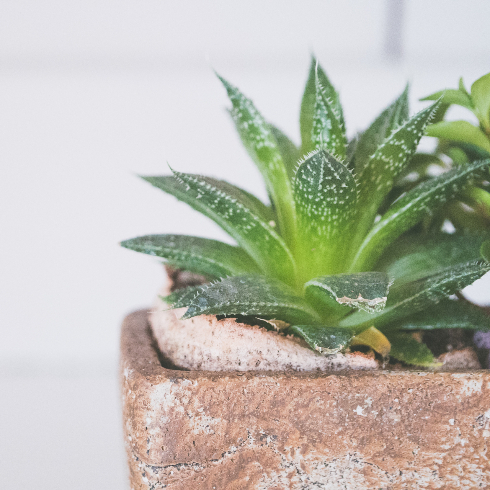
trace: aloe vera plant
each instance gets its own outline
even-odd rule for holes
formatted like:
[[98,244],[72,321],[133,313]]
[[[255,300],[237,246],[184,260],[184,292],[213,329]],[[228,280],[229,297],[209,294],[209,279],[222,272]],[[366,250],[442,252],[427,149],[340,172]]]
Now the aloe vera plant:
[[210,282],[176,291],[164,300],[174,308],[187,308],[183,318],[209,314],[245,319],[249,322],[268,320],[284,333],[301,337],[312,348],[327,355],[359,344],[368,346],[384,356],[388,354],[409,364],[429,366],[435,362],[431,351],[410,334],[415,330],[437,329],[442,326],[484,330],[490,329],[488,317],[464,300],[453,295],[490,271],[490,236],[484,232],[447,234],[440,229],[427,232],[418,225],[487,172],[490,159],[481,158],[422,182],[393,199],[392,191],[407,170],[420,140],[440,106],[440,101],[409,117],[408,88],[361,134],[351,140],[347,138],[343,113],[338,94],[322,68],[313,59],[302,101],[300,119],[301,145],[297,146],[258,112],[253,103],[234,86],[220,77],[232,104],[231,115],[243,144],[262,174],[271,202],[267,205],[251,194],[229,183],[209,177],[172,171],[172,175],[143,177],[147,182],[186,203],[220,225],[236,242],[235,246],[203,238],[174,235],[148,235],[124,241],[121,246],[164,259],[173,266],[206,276]]

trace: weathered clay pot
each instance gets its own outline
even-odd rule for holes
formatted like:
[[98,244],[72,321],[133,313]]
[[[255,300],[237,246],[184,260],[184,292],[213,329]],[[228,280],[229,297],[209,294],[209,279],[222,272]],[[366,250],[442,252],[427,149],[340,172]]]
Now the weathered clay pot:
[[127,316],[122,327],[121,372],[125,437],[132,489],[223,489],[227,490],[250,489],[419,489],[490,488],[490,464],[486,446],[490,440],[490,373],[486,371],[459,372],[375,371],[355,371],[332,373],[269,372],[265,371],[231,372],[187,371],[169,367],[159,353],[148,323],[148,311],[140,311]]

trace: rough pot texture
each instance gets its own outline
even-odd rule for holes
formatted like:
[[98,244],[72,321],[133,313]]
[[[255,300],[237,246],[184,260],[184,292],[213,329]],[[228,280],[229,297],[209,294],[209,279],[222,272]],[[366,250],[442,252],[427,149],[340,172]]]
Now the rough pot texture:
[[379,364],[374,357],[357,352],[349,354],[338,353],[327,357],[310,349],[304,341],[291,335],[287,336],[264,328],[239,323],[232,318],[228,318],[218,321],[215,315],[204,315],[184,320],[180,319],[187,309],[169,310],[169,305],[161,299],[170,293],[176,286],[180,287],[202,281],[202,277],[183,273],[167,268],[168,280],[156,300],[149,318],[153,333],[161,353],[173,364],[182,368],[194,370],[225,371],[248,371],[252,370],[271,371],[293,370],[298,371],[336,371],[345,369],[364,370],[371,370],[379,368]]
[[149,327],[147,310],[128,315],[122,329],[121,372],[125,439],[130,469],[131,489],[317,489],[486,488],[490,486],[490,466],[486,447],[490,438],[490,373],[486,371],[461,372],[373,371],[355,371],[331,373],[313,372],[227,372],[187,371],[168,368],[159,353]]

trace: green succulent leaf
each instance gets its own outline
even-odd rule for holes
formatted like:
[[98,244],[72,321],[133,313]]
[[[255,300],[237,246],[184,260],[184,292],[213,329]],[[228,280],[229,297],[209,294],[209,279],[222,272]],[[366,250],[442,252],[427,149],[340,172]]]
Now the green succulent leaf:
[[318,79],[325,92],[327,98],[331,100],[342,124],[345,128],[343,113],[338,94],[328,78],[325,72],[313,56],[310,66],[308,79],[302,99],[300,115],[300,129],[302,142],[301,153],[304,155],[315,149],[312,138],[313,130],[313,122],[315,115],[315,107],[317,95],[316,80]]
[[490,153],[490,141],[480,129],[468,122],[463,120],[459,120],[457,121],[442,121],[431,125],[427,127],[426,132],[427,136],[435,137],[463,143],[468,143],[476,146]]
[[445,90],[439,91],[419,100],[426,101],[435,101],[441,99],[441,103],[449,105],[455,104],[473,110],[473,104],[470,96],[465,92],[460,90],[450,89]]
[[268,191],[273,201],[278,217],[279,225],[282,235],[287,240],[292,240],[295,235],[295,220],[291,186],[286,168],[276,139],[269,125],[255,107],[251,100],[247,98],[235,87],[219,76],[226,89],[233,107],[231,113],[238,132],[244,145],[263,176]]
[[397,322],[419,311],[423,310],[469,285],[481,277],[490,270],[490,263],[480,260],[473,260],[446,268],[437,273],[409,283],[393,284],[389,293],[386,307],[382,312],[372,315],[362,311],[356,312],[338,322],[340,327],[351,328],[361,331],[373,325],[384,333],[397,328]]
[[146,235],[121,242],[121,246],[142,253],[163,258],[176,267],[203,275],[217,278],[248,273],[258,273],[259,269],[256,264],[243,249],[215,240],[182,235]]
[[298,224],[298,244],[300,248],[304,274],[310,277],[330,272],[341,266],[341,261],[346,248],[342,246],[342,240],[349,231],[354,216],[357,199],[356,182],[350,170],[332,156],[320,150],[308,156],[298,169],[293,184]]
[[363,235],[373,221],[379,207],[391,189],[396,179],[415,152],[418,144],[437,106],[438,102],[423,110],[411,118],[387,137],[374,153],[359,174],[358,179],[360,187],[360,198],[359,205],[361,212],[361,221],[359,229],[360,234]]
[[399,328],[403,330],[427,330],[452,328],[457,328],[473,330],[486,331],[490,331],[490,315],[481,308],[465,301],[446,299],[428,309],[406,318],[400,321]]
[[480,252],[485,261],[490,262],[490,240],[486,240],[482,245],[480,249]]
[[334,354],[342,350],[348,346],[354,334],[346,329],[342,329],[327,327],[323,325],[296,325],[289,327],[286,333],[290,333],[301,338],[313,349],[325,355],[329,355]]
[[160,298],[174,309],[185,307],[189,306],[194,298],[204,289],[205,289],[206,285],[198,285],[196,286],[189,286],[175,291],[164,297],[161,296]]
[[471,95],[475,109],[475,111],[483,127],[486,128],[490,136],[490,72],[474,82],[471,87]]
[[303,299],[296,295],[291,288],[277,280],[256,275],[246,275],[225,278],[218,282],[208,285],[200,291],[194,299],[190,302],[188,310],[182,318],[189,318],[203,314],[236,315],[249,315],[267,319],[275,319],[284,321],[288,323],[315,323],[320,320],[317,314]]
[[307,282],[304,287],[308,298],[308,291],[312,289],[319,290],[325,295],[336,302],[341,305],[363,310],[372,313],[381,311],[385,307],[389,288],[389,279],[386,273],[380,272],[363,272],[365,273],[347,274],[341,274],[317,277]]
[[377,268],[384,271],[399,284],[414,281],[432,274],[439,272],[444,269],[461,263],[465,261],[478,259],[482,257],[480,249],[484,241],[489,238],[489,233],[483,232],[479,234],[472,233],[462,234],[458,233],[452,234],[419,235],[415,236],[411,235],[404,241],[395,243],[383,256],[382,261],[377,264]]
[[375,264],[385,249],[389,245],[403,233],[419,222],[428,212],[443,204],[452,198],[468,184],[469,179],[475,175],[478,171],[490,165],[490,159],[475,162],[454,169],[434,178],[423,182],[398,199],[371,229],[358,250],[353,265],[352,270],[367,270]]
[[390,357],[392,357],[407,364],[423,367],[436,367],[439,365],[436,361],[430,349],[424,344],[417,341],[409,334],[400,332],[388,334],[388,340],[390,341],[391,345]]
[[360,174],[383,141],[391,135],[391,133],[408,120],[409,116],[408,84],[402,94],[386,109],[379,115],[366,131],[361,134],[355,153],[355,164],[356,174]]
[[295,274],[294,262],[291,253],[282,239],[271,226],[236,199],[223,190],[217,181],[194,175],[175,172],[175,176],[143,177],[146,181],[186,203],[198,211],[212,219],[228,233],[257,263],[261,268],[269,274],[283,279],[287,282],[294,282]]
[[316,150],[323,149],[335,156],[343,161],[346,159],[347,141],[342,115],[339,111],[335,99],[331,96],[326,88],[322,86],[319,75],[316,76],[316,97],[313,122],[312,135],[312,140],[313,146]]
[[287,172],[289,179],[292,180],[294,176],[297,164],[301,157],[301,153],[294,143],[289,139],[287,135],[278,128],[272,125],[271,124],[270,128],[276,140],[277,144],[279,150]]

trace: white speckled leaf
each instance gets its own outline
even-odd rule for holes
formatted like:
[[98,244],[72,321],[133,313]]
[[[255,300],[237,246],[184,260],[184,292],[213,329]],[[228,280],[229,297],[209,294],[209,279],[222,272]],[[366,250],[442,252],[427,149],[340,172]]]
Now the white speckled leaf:
[[295,283],[295,271],[294,260],[291,253],[282,239],[270,225],[234,198],[221,189],[214,181],[195,175],[175,172],[175,176],[144,177],[148,182],[157,187],[185,202],[198,211],[212,219],[237,241],[240,246],[250,255],[265,272],[273,276],[278,277],[289,283]]
[[291,333],[303,339],[313,349],[325,355],[332,355],[342,350],[347,347],[354,334],[347,329],[341,329],[330,327],[323,325],[296,325],[289,327],[286,333]]
[[269,125],[255,107],[252,101],[246,97],[235,87],[220,77],[220,79],[225,87],[233,107],[231,111],[231,115],[244,145],[263,176],[268,191],[273,201],[277,213],[280,231],[287,243],[294,239],[295,223],[294,209],[292,199],[292,192],[289,177],[278,146],[277,141]]
[[444,269],[438,273],[419,280],[399,285],[395,284],[391,287],[386,307],[382,312],[372,315],[362,311],[356,312],[340,321],[340,327],[363,329],[374,326],[383,332],[398,328],[398,321],[425,309],[471,284],[490,270],[490,263],[480,260],[474,260]]
[[462,262],[481,258],[480,248],[485,240],[490,236],[488,232],[481,233],[449,234],[442,233],[409,235],[405,240],[398,241],[383,254],[381,260],[376,264],[376,268],[385,272],[398,283],[413,281],[438,272],[443,269]]
[[175,267],[196,273],[217,278],[248,273],[258,273],[259,269],[256,264],[243,249],[215,240],[183,235],[147,235],[124,241],[120,244],[124,247],[142,253],[163,258]]
[[295,294],[293,290],[280,281],[262,276],[237,276],[226,278],[218,282],[207,285],[201,289],[189,304],[189,307],[183,318],[189,318],[203,314],[236,315],[253,315],[261,318],[281,320],[288,323],[296,323],[300,322],[315,323],[320,320],[315,311],[301,298]]
[[316,92],[317,94],[316,83],[317,76],[326,96],[332,103],[343,127],[345,127],[343,112],[340,102],[338,94],[325,72],[314,57],[312,57],[308,78],[302,100],[300,115],[300,127],[302,143],[301,150],[303,156],[315,149],[312,139],[313,129],[313,121],[315,114]]
[[324,151],[320,150],[309,155],[298,169],[293,184],[298,224],[298,241],[304,261],[303,266],[307,279],[320,275],[338,272],[342,265],[342,259],[345,247],[342,243],[343,238],[348,234],[354,216],[357,197],[356,182],[350,171],[340,162]]
[[341,274],[317,277],[307,282],[304,287],[307,295],[309,290],[313,289],[321,291],[324,295],[328,296],[339,304],[347,307],[364,310],[370,313],[379,312],[385,307],[389,288],[389,279],[386,273],[380,272],[363,272],[365,273],[347,274]]
[[318,75],[316,81],[316,96],[312,132],[312,144],[315,149],[323,149],[335,156],[343,161],[346,159],[347,141],[344,124],[340,113],[334,100],[322,85]]
[[369,161],[369,160],[386,138],[390,136],[393,131],[406,122],[409,116],[408,89],[408,84],[402,94],[386,109],[380,114],[368,128],[368,129],[361,134],[355,152],[355,170],[356,174],[360,174]]
[[359,206],[364,226],[360,231],[365,232],[367,227],[372,223],[380,205],[393,186],[395,179],[402,171],[416,150],[418,144],[437,106],[437,102],[415,115],[385,139],[362,169],[357,176],[359,181],[360,189]]
[[475,162],[454,169],[439,176],[421,183],[397,200],[372,228],[359,248],[353,264],[352,270],[369,270],[377,261],[386,247],[403,233],[415,225],[430,211],[442,205],[457,194],[479,170],[486,168],[490,165],[490,159]]

